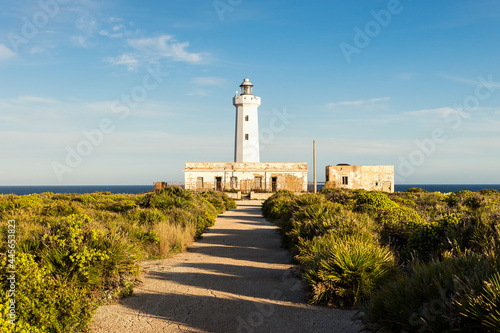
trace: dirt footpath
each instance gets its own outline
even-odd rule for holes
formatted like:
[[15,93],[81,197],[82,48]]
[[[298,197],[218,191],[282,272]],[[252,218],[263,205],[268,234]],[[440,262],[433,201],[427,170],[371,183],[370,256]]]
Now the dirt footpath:
[[215,225],[204,236],[202,240],[192,245],[186,253],[178,254],[169,259],[145,262],[144,266],[147,270],[141,285],[135,288],[133,295],[122,300],[119,304],[99,307],[91,326],[92,332],[118,332],[122,333],[135,332],[321,332],[358,332],[361,326],[351,320],[354,312],[309,305],[305,303],[300,280],[291,274],[290,254],[280,246],[279,236],[275,227],[261,216],[261,201],[238,201],[238,208],[219,216]]

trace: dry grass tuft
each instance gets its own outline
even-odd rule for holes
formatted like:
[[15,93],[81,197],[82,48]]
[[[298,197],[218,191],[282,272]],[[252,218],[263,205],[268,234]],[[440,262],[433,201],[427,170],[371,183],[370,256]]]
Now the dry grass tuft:
[[188,226],[184,226],[173,224],[166,222],[160,222],[154,225],[154,231],[158,234],[159,238],[159,254],[162,256],[166,256],[172,252],[184,251],[189,244],[194,241],[195,235],[195,227],[190,225]]

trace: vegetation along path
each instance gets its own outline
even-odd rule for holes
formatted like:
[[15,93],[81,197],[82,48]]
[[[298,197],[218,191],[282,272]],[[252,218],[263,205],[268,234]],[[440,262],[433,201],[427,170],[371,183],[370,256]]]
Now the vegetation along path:
[[98,309],[91,327],[94,332],[358,332],[362,325],[352,320],[354,312],[310,305],[306,304],[300,280],[291,274],[290,253],[281,247],[277,228],[261,217],[261,201],[240,201],[236,210],[229,211],[218,217],[215,226],[185,252],[168,259],[144,262],[143,266],[147,271],[140,286],[136,287],[132,296],[124,299],[119,304],[104,306]]

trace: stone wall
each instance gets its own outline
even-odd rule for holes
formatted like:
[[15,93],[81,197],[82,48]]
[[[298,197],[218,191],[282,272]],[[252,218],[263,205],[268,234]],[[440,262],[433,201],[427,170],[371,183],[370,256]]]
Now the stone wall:
[[390,165],[378,166],[370,166],[330,165],[325,168],[326,178],[325,187],[328,188],[364,189],[369,191],[372,190],[376,190],[390,193],[394,192],[394,166]]

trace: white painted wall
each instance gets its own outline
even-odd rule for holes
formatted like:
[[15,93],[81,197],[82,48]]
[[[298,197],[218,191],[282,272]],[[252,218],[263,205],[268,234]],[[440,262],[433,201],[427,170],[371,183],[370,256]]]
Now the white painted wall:
[[[235,152],[234,157],[234,162],[260,162],[259,132],[258,125],[258,108],[261,104],[261,98],[253,95],[237,95],[233,99],[233,104],[236,108]],[[245,135],[248,135],[248,140],[245,139]],[[248,115],[248,121],[245,120]]]

